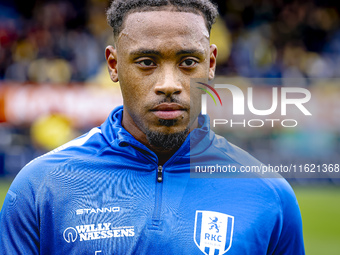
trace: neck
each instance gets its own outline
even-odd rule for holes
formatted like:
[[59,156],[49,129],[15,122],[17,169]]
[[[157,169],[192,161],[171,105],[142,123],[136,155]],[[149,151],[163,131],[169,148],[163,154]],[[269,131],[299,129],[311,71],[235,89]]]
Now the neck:
[[171,150],[164,151],[155,149],[156,148],[148,147],[157,155],[158,159],[158,164],[160,165],[164,165],[175,153],[178,149],[178,148]]
[[[174,148],[168,149],[166,149],[162,147],[157,147],[150,144],[147,138],[145,133],[138,127],[126,109],[124,109],[123,112],[122,126],[138,141],[145,145],[147,147],[157,155],[159,163],[159,165],[162,165],[170,159],[179,148],[179,146]],[[191,132],[198,125],[197,122],[197,118],[191,127],[195,127],[190,129]]]

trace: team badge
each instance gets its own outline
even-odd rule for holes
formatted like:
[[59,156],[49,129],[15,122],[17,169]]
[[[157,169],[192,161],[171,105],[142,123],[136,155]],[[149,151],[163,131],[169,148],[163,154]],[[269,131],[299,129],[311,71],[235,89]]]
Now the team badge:
[[232,240],[234,224],[234,217],[229,215],[217,212],[209,211],[196,211],[195,223],[194,236],[194,240],[197,246],[204,254],[209,255],[223,255],[231,248],[232,244]]

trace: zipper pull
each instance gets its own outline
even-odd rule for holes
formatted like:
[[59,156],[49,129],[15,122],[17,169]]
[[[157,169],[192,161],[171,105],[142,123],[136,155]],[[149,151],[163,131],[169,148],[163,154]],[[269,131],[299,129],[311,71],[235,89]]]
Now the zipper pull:
[[163,168],[160,164],[158,167],[157,180],[159,183],[163,181],[162,173],[163,169]]

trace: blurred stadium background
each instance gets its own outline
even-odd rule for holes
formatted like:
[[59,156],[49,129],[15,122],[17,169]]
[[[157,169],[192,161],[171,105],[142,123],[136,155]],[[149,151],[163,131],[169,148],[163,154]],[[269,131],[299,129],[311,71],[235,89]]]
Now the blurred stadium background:
[[[122,103],[118,84],[113,84],[109,78],[105,63],[104,50],[107,45],[112,44],[112,32],[106,22],[105,10],[109,4],[109,0],[53,0],[0,0],[0,208],[12,179],[27,162],[100,124],[114,107]],[[215,1],[219,6],[220,16],[212,31],[212,40],[219,48],[217,80],[221,82],[236,78],[248,81],[252,78],[263,78],[284,86],[287,82],[295,81],[291,86],[300,86],[310,89],[315,100],[313,106],[313,120],[306,124],[303,129],[291,129],[287,131],[279,128],[263,129],[252,132],[240,129],[223,131],[228,139],[266,163],[340,163],[340,25],[340,2],[335,0],[243,0]],[[295,190],[302,212],[306,250],[306,254],[340,254],[340,178],[304,178],[292,175],[289,179]],[[270,89],[271,83],[263,82],[261,88],[266,94]]]

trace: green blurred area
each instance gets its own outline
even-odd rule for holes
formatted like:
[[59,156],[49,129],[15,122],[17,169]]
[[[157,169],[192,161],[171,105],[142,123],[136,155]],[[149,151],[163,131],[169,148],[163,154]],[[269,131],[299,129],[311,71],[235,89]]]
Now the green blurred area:
[[[340,187],[330,186],[293,186],[296,195],[300,206],[302,216],[306,254],[309,255],[318,255],[323,254],[332,255],[336,255],[340,254]],[[1,209],[6,194],[11,182],[10,180],[4,180],[0,179],[0,207]]]
[[330,186],[296,186],[293,187],[299,203],[302,215],[304,236],[306,251],[306,255],[318,255],[322,254],[333,255],[340,255],[340,187]]
[[1,179],[0,177],[0,209],[1,209],[7,192],[9,188],[12,181],[13,180]]

